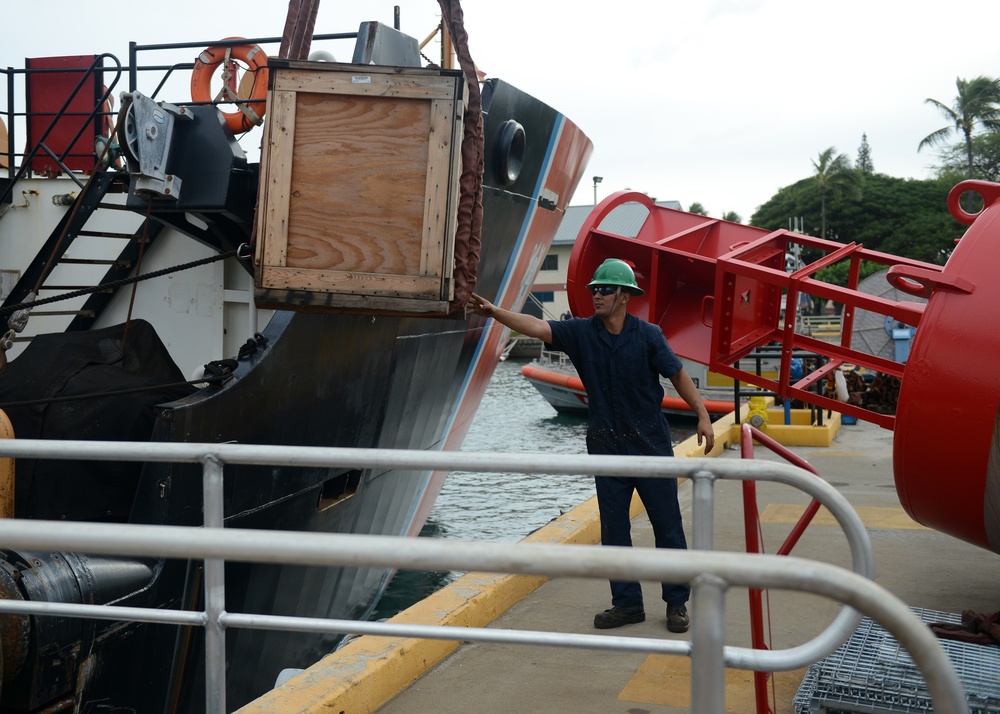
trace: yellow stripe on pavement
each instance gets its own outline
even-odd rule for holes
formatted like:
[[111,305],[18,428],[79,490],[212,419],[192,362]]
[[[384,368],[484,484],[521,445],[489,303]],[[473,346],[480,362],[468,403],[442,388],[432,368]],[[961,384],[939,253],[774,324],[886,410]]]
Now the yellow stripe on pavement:
[[[872,530],[928,530],[927,528],[911,519],[901,507],[856,507],[855,509],[867,529]],[[806,507],[798,504],[768,504],[759,517],[762,523],[791,525],[797,522],[804,512]],[[821,507],[810,524],[821,526],[838,526],[837,521],[825,507]]]
[[[690,709],[691,677],[691,662],[688,657],[677,655],[650,655],[619,695],[619,701],[633,702]],[[756,714],[756,709],[753,671],[727,669],[725,673],[725,690],[726,712],[732,714]],[[775,673],[773,685],[777,701],[792,702],[806,669]],[[770,699],[772,682],[768,682],[768,694]]]

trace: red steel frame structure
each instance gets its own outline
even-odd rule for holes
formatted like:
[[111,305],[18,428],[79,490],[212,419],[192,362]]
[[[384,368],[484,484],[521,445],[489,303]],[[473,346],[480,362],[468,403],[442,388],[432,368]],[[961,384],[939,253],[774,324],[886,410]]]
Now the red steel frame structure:
[[[568,298],[574,315],[587,316],[594,313],[585,285],[605,258],[617,257],[631,264],[645,293],[632,299],[629,311],[660,326],[677,355],[708,365],[713,371],[768,390],[784,398],[801,400],[893,429],[895,417],[843,402],[807,390],[846,363],[902,378],[903,364],[851,348],[854,315],[863,308],[917,328],[925,307],[923,303],[890,300],[858,291],[862,260],[890,267],[888,280],[903,292],[924,297],[928,282],[936,286],[947,279],[940,266],[869,250],[855,243],[845,244],[780,230],[772,231],[661,207],[643,193],[618,192],[598,205],[581,227],[569,264],[567,283]],[[841,343],[833,344],[797,332],[794,311],[782,311],[782,304],[794,305],[802,293],[843,304]],[[600,227],[614,209],[626,203],[640,203],[650,212],[635,238],[615,234]],[[759,346],[774,342],[782,345],[779,375],[777,381],[733,366]],[[797,381],[791,382],[791,358],[794,350],[811,352],[826,358],[825,364]],[[848,286],[842,287],[815,278],[817,271],[841,261],[849,261]],[[795,245],[821,252],[821,257],[793,272],[786,272],[786,257]]]

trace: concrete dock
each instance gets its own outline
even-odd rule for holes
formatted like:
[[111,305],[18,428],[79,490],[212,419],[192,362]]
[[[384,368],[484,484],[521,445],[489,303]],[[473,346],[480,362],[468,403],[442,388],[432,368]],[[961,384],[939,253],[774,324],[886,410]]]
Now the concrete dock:
[[[382,714],[508,711],[659,713],[688,711],[690,704],[690,659],[681,657],[514,645],[467,644],[361,637],[246,708],[241,712],[378,712]],[[841,426],[829,445],[791,448],[849,499],[869,530],[875,554],[876,581],[910,606],[955,613],[968,609],[985,613],[998,610],[1000,556],[922,527],[907,517],[896,496],[891,465],[892,433],[870,424]],[[395,618],[401,621],[594,634],[593,614],[611,605],[607,581],[535,578],[471,573]],[[765,626],[773,650],[802,644],[826,628],[840,605],[817,596],[773,591],[765,601]],[[757,484],[757,496],[765,552],[775,553],[810,499],[801,492],[781,485]],[[850,568],[846,539],[830,516],[822,509],[791,554]],[[734,481],[716,485],[715,545],[718,550],[744,552],[742,487]],[[530,537],[543,542],[597,542],[599,536],[594,498]],[[605,633],[641,637],[688,638],[667,632],[658,583],[643,583],[647,621]],[[731,590],[727,597],[727,644],[750,647],[748,598],[745,590]],[[726,707],[729,712],[755,712],[752,672],[727,670]],[[773,681],[775,712],[794,712],[792,701],[806,670],[775,674]],[[652,533],[645,515],[639,508],[632,522],[635,546],[652,546]],[[690,524],[691,483],[682,483],[680,491],[688,529]],[[738,447],[722,443],[718,459],[740,459]],[[754,458],[773,460],[778,458],[758,445]]]

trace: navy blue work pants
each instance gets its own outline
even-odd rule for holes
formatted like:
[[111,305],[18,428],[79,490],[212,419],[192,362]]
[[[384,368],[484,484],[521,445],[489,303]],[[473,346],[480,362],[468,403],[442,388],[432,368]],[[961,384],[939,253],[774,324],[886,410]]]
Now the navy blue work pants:
[[[629,511],[633,490],[637,490],[651,523],[657,548],[669,548],[686,549],[687,545],[679,506],[677,481],[673,478],[649,478],[596,476],[595,480],[601,524],[602,545],[632,546]],[[639,582],[610,581],[613,606],[621,607],[633,606],[644,602]],[[669,604],[677,605],[686,603],[691,589],[685,584],[674,584],[662,583],[662,599]]]

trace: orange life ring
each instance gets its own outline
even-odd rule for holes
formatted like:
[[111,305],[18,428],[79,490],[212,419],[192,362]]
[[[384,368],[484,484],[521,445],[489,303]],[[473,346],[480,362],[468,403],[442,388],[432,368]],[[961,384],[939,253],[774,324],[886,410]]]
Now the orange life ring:
[[[234,46],[214,46],[206,48],[197,58],[191,76],[191,96],[193,101],[207,103],[219,100],[250,99],[248,103],[238,103],[236,112],[222,112],[226,123],[234,133],[242,133],[262,123],[266,108],[266,96],[268,80],[267,57],[258,45],[248,43]],[[247,76],[253,76],[252,86],[247,96],[240,96],[246,84],[242,81],[238,91],[235,85],[235,77],[226,78],[224,73],[224,87],[215,98],[211,94],[210,84],[216,68],[229,59],[239,60],[247,66]],[[245,39],[240,37],[229,37],[224,41]]]

